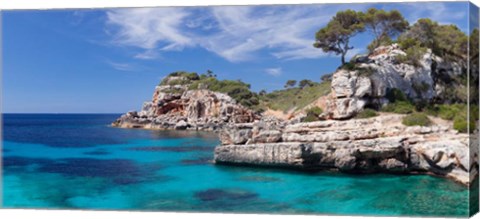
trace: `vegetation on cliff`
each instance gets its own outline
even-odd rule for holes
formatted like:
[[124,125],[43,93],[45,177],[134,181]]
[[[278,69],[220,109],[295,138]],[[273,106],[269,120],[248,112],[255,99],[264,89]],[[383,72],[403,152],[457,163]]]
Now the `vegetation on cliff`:
[[262,104],[265,108],[269,108],[275,110],[280,110],[286,112],[290,110],[301,109],[312,103],[320,97],[328,94],[331,89],[331,85],[329,81],[324,81],[320,83],[316,82],[312,82],[307,86],[303,86],[293,87],[282,90],[278,90],[264,95],[260,97]]
[[359,119],[365,118],[369,118],[378,116],[378,114],[375,110],[367,108],[365,109],[356,115],[356,118],[361,118]]
[[260,112],[269,109],[285,111],[302,109],[320,97],[329,93],[331,88],[329,79],[321,82],[316,82],[309,80],[301,80],[297,83],[296,79],[287,81],[284,90],[278,90],[268,93],[263,90],[257,93],[251,90],[250,84],[245,83],[240,80],[220,80],[210,71],[204,74],[200,74],[193,72],[180,71],[171,73],[161,81],[159,85],[167,85],[171,86],[170,90],[173,94],[182,91],[182,88],[176,88],[176,86],[184,86],[187,90],[206,89],[213,91],[227,94],[242,105]]
[[[363,64],[368,55],[355,55],[349,62],[345,61],[346,54],[354,48],[350,44],[351,39],[362,32],[369,32],[373,39],[367,46],[371,56],[379,46],[386,46],[396,43],[399,49],[404,52],[393,57],[394,64],[404,63],[419,68],[421,64],[420,60],[429,52],[447,62],[457,63],[460,68],[460,73],[453,74],[437,71],[437,60],[432,60],[431,66],[433,85],[439,85],[445,88],[440,94],[431,99],[422,99],[422,94],[433,88],[430,83],[421,82],[412,84],[413,93],[417,93],[416,97],[410,92],[408,97],[399,89],[393,88],[387,89],[386,98],[389,103],[375,107],[369,106],[356,114],[355,118],[367,118],[377,116],[379,111],[401,114],[408,114],[405,118],[406,124],[431,124],[425,119],[426,115],[433,116],[452,121],[455,129],[461,132],[466,132],[469,127],[474,127],[474,122],[467,123],[467,107],[468,95],[467,80],[468,76],[466,67],[469,41],[471,45],[478,45],[478,29],[473,30],[470,36],[454,25],[442,25],[425,17],[410,25],[399,11],[395,10],[388,11],[371,8],[365,11],[347,10],[338,12],[325,27],[321,28],[315,35],[314,47],[322,49],[323,51],[340,55],[342,64],[339,68],[350,71],[356,71],[358,77],[370,77],[376,73],[376,69]],[[287,80],[283,89],[270,92],[263,90],[257,93],[251,90],[250,84],[237,80],[219,80],[213,72],[209,70],[203,74],[192,72],[176,72],[172,73],[162,81],[159,85],[171,85],[172,92],[179,92],[185,90],[206,89],[227,94],[240,104],[260,112],[270,109],[285,112],[305,111],[306,116],[302,121],[316,121],[324,109],[317,107],[308,107],[314,102],[330,93],[331,87],[332,74],[323,75],[320,83],[309,80]],[[473,119],[478,119],[478,106],[472,103],[471,114]],[[473,59],[478,61],[478,49],[470,48],[474,55]],[[472,77],[470,81],[478,81],[478,72],[471,72]],[[470,92],[474,94],[479,91]]]
[[203,89],[207,89],[213,91],[227,94],[234,99],[239,103],[247,107],[252,108],[256,108],[259,104],[259,98],[258,94],[250,90],[250,84],[245,83],[240,80],[218,80],[211,70],[204,74],[199,74],[195,72],[187,72],[183,71],[175,72],[171,73],[161,81],[160,85],[168,85],[172,86],[179,85],[184,85],[189,90]]
[[[455,25],[447,24],[442,24],[427,18],[418,19],[413,25],[409,25],[400,12],[394,10],[388,11],[371,8],[364,12],[360,11],[347,10],[338,12],[326,26],[322,28],[316,33],[314,47],[320,48],[325,52],[330,52],[341,56],[341,69],[357,72],[359,76],[370,77],[375,71],[363,65],[361,60],[367,56],[354,56],[350,62],[345,62],[345,54],[354,48],[348,45],[352,38],[361,32],[368,31],[374,37],[368,47],[371,56],[379,46],[386,46],[396,43],[403,52],[394,57],[397,63],[404,63],[418,68],[427,63],[420,63],[425,55],[430,52],[442,60],[432,59],[431,66],[426,66],[431,69],[433,84],[443,89],[432,99],[423,99],[421,94],[432,88],[429,84],[412,82],[412,89],[417,93],[417,97],[407,96],[399,89],[391,89],[387,91],[388,104],[381,107],[360,111],[356,117],[359,118],[374,114],[376,110],[402,114],[409,114],[406,118],[408,125],[417,123],[428,124],[426,114],[452,121],[455,129],[461,132],[473,131],[478,115],[478,59],[478,29],[473,29],[470,35],[464,32]],[[453,68],[458,68],[459,72],[451,73],[436,70],[440,62],[455,63]],[[467,119],[468,110],[466,104],[470,100],[470,120]],[[467,73],[467,62],[476,68]],[[471,82],[468,86],[469,77]],[[468,49],[470,44],[470,53]]]
[[325,52],[331,52],[337,55],[341,55],[341,61],[342,65],[346,65],[345,58],[348,51],[353,49],[354,47],[349,44],[352,37],[366,30],[374,36],[374,40],[368,45],[369,50],[371,51],[379,46],[386,44],[391,44],[392,40],[391,39],[406,30],[409,25],[400,12],[396,10],[389,11],[379,10],[374,8],[370,8],[365,13],[352,10],[339,11],[330,21],[327,26],[319,30],[316,34],[316,40],[313,46],[321,49]]
[[407,126],[428,126],[432,124],[432,122],[425,113],[423,113],[415,112],[404,117],[401,123]]
[[301,121],[303,122],[308,122],[319,121],[319,117],[323,112],[323,110],[319,107],[316,106],[308,109],[307,109],[306,113],[306,117]]

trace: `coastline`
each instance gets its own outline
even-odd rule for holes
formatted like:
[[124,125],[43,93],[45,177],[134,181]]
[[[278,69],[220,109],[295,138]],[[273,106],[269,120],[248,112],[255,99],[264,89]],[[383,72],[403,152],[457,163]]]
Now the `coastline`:
[[[418,65],[398,62],[398,56],[406,53],[396,44],[379,47],[369,54],[356,56],[348,64],[340,67],[324,81],[304,86],[323,87],[328,83],[329,89],[301,108],[294,105],[285,118],[268,114],[272,101],[276,101],[275,97],[290,96],[292,91],[296,95],[305,88],[290,88],[262,96],[251,91],[248,84],[240,81],[222,81],[211,75],[183,72],[174,72],[167,76],[155,88],[152,100],[144,103],[141,112],[132,111],[125,114],[111,124],[116,127],[167,130],[194,130],[213,131],[219,134],[221,144],[216,147],[214,157],[215,163],[246,165],[318,168],[332,168],[344,172],[370,173],[377,172],[407,173],[414,172],[443,176],[469,186],[478,175],[479,165],[475,158],[479,156],[477,147],[471,147],[471,135],[478,135],[478,124],[467,118],[467,104],[456,103],[442,97],[446,84],[432,74],[462,75],[458,62],[448,62],[427,50],[420,59]],[[445,102],[434,103],[438,98]]]
[[[405,127],[395,132],[386,133],[387,126],[383,129],[369,128],[377,132],[352,129],[352,124],[346,128],[350,134],[346,136],[335,136],[335,132],[340,134],[343,130],[335,128],[335,126],[345,127],[347,123],[364,123],[363,127],[370,126],[375,123],[385,127],[385,121],[398,121],[403,115],[388,115],[369,119],[356,119],[340,121],[329,120],[312,123],[281,124],[284,129],[274,125],[265,125],[269,122],[260,121],[244,124],[225,124],[221,130],[175,130],[181,132],[186,131],[198,131],[213,132],[219,134],[221,144],[215,147],[213,162],[218,165],[248,166],[266,168],[293,169],[303,171],[336,171],[351,174],[373,174],[378,173],[418,175],[431,175],[452,180],[469,188],[478,173],[476,164],[467,165],[468,157],[460,153],[468,151],[467,144],[460,143],[468,140],[469,134],[459,134],[447,127],[438,126],[434,127]],[[287,141],[295,135],[288,136],[284,131],[296,126],[311,129],[311,134],[321,135],[321,129],[330,129],[327,134],[317,140],[306,138],[304,142]],[[173,130],[175,129],[160,129],[149,127],[144,127],[140,129],[155,130]],[[423,145],[414,146],[421,139],[427,139]],[[273,134],[271,129],[262,129],[257,127],[273,126]],[[398,124],[389,127],[399,129]],[[120,127],[113,125],[111,127],[124,128],[129,126]],[[301,133],[306,130],[296,130]],[[404,136],[398,135],[404,131]],[[254,138],[258,142],[251,142]],[[253,134],[252,129],[257,129]],[[431,140],[437,138],[435,142]]]

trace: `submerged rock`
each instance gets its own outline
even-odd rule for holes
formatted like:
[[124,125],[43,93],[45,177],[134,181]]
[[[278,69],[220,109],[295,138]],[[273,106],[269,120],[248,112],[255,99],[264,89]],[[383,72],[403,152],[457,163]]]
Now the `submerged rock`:
[[202,201],[206,202],[213,201],[221,200],[230,201],[246,201],[258,198],[258,194],[242,190],[234,190],[212,189],[208,189],[203,191],[197,192],[195,193],[195,197],[196,197]]

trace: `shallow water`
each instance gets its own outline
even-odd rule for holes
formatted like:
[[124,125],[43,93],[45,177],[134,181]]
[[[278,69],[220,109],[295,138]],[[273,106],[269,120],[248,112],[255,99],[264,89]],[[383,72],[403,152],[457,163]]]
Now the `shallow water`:
[[3,163],[3,205],[7,208],[99,209],[122,210],[214,212],[241,212],[303,214],[398,215],[467,216],[469,192],[466,187],[445,179],[421,175],[388,175],[384,174],[362,175],[352,175],[322,172],[310,173],[286,170],[212,165],[211,161],[213,157],[213,147],[219,143],[215,134],[202,132],[172,131],[160,131],[112,128],[107,126],[119,115],[18,115],[6,114],[4,118]]

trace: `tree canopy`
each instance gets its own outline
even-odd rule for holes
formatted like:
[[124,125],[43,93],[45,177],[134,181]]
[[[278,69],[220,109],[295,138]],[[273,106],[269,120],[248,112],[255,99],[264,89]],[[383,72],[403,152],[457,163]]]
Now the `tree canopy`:
[[284,86],[285,88],[294,87],[296,85],[297,81],[295,80],[288,80]]
[[384,10],[380,10],[373,8],[369,8],[366,13],[361,13],[361,19],[365,26],[366,30],[372,33],[374,37],[373,43],[369,46],[369,49],[378,47],[384,42],[389,44],[391,43],[391,39],[397,36],[408,28],[409,24],[398,10],[392,10],[388,12]]
[[361,19],[361,14],[353,10],[339,11],[329,22],[326,27],[319,30],[316,34],[316,42],[314,43],[314,47],[322,49],[325,52],[332,52],[337,55],[341,55],[341,61],[342,65],[345,64],[345,56],[349,50],[353,49],[353,46],[349,46],[350,38],[354,36],[358,33],[364,31],[364,25]]
[[427,18],[423,18],[418,20],[415,24],[411,26],[409,30],[401,34],[398,41],[402,49],[413,48],[411,47],[427,48],[431,49],[434,54],[446,58],[452,57],[463,58],[467,55],[468,47],[468,36],[455,25],[441,25]]
[[410,58],[414,61],[418,59],[420,53],[425,53],[428,48],[435,54],[443,58],[465,58],[468,52],[468,46],[469,36],[454,24],[442,25],[430,19],[426,18],[419,19],[417,22],[410,26],[408,22],[398,10],[394,10],[388,11],[371,8],[364,12],[359,12],[352,10],[339,11],[329,22],[326,26],[317,31],[315,37],[314,47],[319,48],[328,53],[333,53],[341,56],[341,60],[342,66],[346,65],[345,60],[346,53],[354,48],[350,44],[350,40],[356,35],[364,31],[370,32],[374,38],[367,48],[371,51],[380,46],[387,45],[398,42],[402,48],[408,53],[413,54]]
[[308,86],[313,86],[314,84],[314,82],[310,80],[304,79],[303,81],[302,79],[299,83],[299,87],[302,89]]

